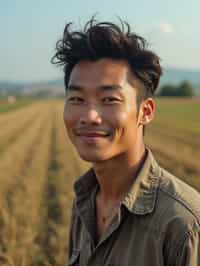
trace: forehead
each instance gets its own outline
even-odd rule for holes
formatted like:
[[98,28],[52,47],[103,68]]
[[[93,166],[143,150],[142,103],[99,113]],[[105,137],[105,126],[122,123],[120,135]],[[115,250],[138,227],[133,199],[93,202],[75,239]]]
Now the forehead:
[[74,84],[72,85],[88,87],[93,86],[101,86],[105,85],[114,84],[122,86],[126,83],[127,83],[129,79],[133,76],[130,70],[128,63],[124,60],[117,60],[105,58],[96,61],[92,61],[86,60],[81,61],[75,65],[71,73],[69,81],[69,85]]

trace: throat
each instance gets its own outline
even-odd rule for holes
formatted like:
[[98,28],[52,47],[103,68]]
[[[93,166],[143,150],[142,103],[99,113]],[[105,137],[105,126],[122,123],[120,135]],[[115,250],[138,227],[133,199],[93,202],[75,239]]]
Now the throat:
[[99,192],[101,195],[103,201],[107,204],[107,202],[115,202],[128,192],[130,188],[133,184],[139,172],[142,167],[147,156],[147,152],[146,149],[142,155],[138,158],[131,161],[127,159],[121,160],[121,164],[119,161],[104,162],[102,165],[94,166],[94,169],[98,183],[100,188]]

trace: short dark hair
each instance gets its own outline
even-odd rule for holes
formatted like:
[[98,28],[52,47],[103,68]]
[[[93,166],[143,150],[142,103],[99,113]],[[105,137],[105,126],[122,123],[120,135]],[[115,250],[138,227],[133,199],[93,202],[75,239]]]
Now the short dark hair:
[[56,52],[50,61],[54,64],[63,65],[64,75],[64,80],[65,88],[67,88],[70,75],[73,68],[80,60],[90,60],[94,61],[102,58],[123,59],[127,61],[131,70],[135,75],[143,84],[145,89],[139,89],[137,102],[141,102],[142,99],[145,99],[153,95],[158,86],[160,77],[162,73],[162,69],[160,65],[160,58],[153,52],[146,49],[147,43],[145,39],[131,31],[130,26],[127,22],[120,20],[120,26],[109,22],[97,22],[94,17],[86,23],[83,29],[84,30],[76,31],[71,30],[72,23],[68,23],[65,27],[62,39],[57,41],[56,46]]

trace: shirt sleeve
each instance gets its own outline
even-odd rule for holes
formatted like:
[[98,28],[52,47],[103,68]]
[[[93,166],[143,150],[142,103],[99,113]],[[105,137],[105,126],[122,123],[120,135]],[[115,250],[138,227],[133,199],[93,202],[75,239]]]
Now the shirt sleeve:
[[183,243],[180,247],[178,251],[177,257],[175,258],[176,264],[175,262],[175,266],[200,266],[200,227],[197,227],[195,231],[189,232],[185,238]]

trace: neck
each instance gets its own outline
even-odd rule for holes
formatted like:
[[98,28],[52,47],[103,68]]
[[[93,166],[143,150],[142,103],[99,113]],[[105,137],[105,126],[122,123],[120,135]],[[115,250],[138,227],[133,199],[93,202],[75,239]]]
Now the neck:
[[128,191],[135,180],[138,173],[140,169],[143,164],[147,154],[146,153],[144,145],[141,145],[140,149],[132,150],[131,152],[117,156],[116,157],[106,161],[94,164],[93,166],[100,188],[99,195],[104,202],[114,202],[122,198]]

